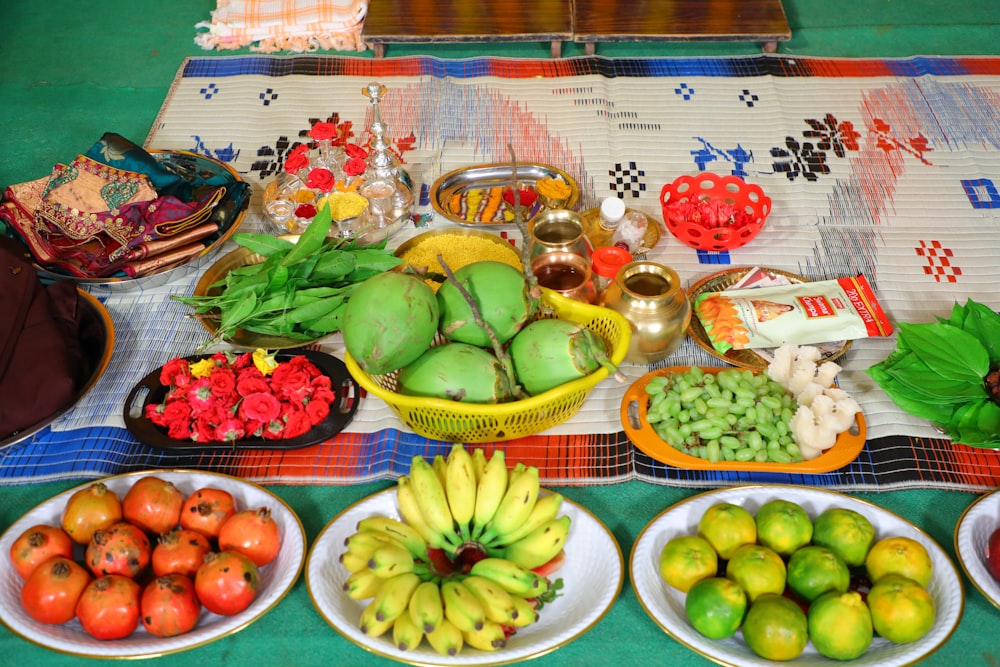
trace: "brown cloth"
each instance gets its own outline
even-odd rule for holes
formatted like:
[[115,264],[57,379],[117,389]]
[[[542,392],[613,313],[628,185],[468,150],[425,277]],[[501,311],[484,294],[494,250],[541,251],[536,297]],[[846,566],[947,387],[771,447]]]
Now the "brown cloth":
[[41,283],[21,244],[0,236],[0,441],[38,423],[70,404],[84,380],[85,362],[80,330],[85,326],[81,300],[74,281],[60,281],[47,286]]

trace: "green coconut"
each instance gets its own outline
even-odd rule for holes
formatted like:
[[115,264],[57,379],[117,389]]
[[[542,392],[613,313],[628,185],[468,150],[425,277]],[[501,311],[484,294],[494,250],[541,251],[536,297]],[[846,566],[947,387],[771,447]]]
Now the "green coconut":
[[607,354],[603,340],[592,331],[572,322],[559,319],[538,319],[525,326],[511,341],[508,350],[517,380],[527,394],[534,396],[571,381],[586,377],[602,366],[613,368]]
[[511,393],[509,379],[501,364],[493,354],[481,348],[464,343],[449,342],[431,348],[422,354],[417,360],[400,370],[398,377],[398,392],[407,395],[439,398],[470,403],[497,403],[509,400]]
[[437,332],[439,312],[434,291],[422,280],[411,275],[397,272],[386,272],[371,277],[356,288],[345,307],[342,322],[342,332],[347,351],[366,373],[377,375],[388,373],[412,363],[429,348]]
[[[533,311],[528,292],[528,285],[522,272],[507,264],[495,261],[479,261],[462,267],[454,272],[455,279],[469,294],[475,302],[483,320],[495,333],[501,345],[511,339],[529,320]],[[439,331],[450,340],[490,348],[492,344],[487,331],[477,323],[471,307],[467,299],[453,281],[449,280],[441,285],[437,293],[440,314]]]

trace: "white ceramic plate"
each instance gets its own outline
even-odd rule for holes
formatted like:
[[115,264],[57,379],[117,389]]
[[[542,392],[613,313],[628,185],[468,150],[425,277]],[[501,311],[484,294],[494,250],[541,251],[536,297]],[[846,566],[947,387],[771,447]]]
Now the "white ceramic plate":
[[564,565],[553,577],[563,579],[564,587],[559,597],[544,606],[536,623],[520,630],[509,639],[505,647],[495,652],[483,652],[467,646],[455,658],[437,654],[424,640],[416,650],[400,651],[392,643],[391,632],[375,639],[364,635],[358,628],[361,612],[368,601],[354,601],[343,592],[342,586],[349,573],[338,561],[346,538],[355,532],[358,521],[367,516],[379,515],[400,518],[394,488],[367,497],[345,509],[324,528],[311,547],[306,566],[306,582],[313,604],[330,625],[348,640],[378,655],[414,665],[492,665],[515,662],[548,653],[582,635],[597,623],[611,607],[622,587],[624,565],[620,547],[611,532],[589,511],[567,499],[563,501],[561,512],[571,518],[571,526],[565,549],[567,557]]
[[97,640],[86,633],[75,619],[63,625],[47,625],[36,622],[23,611],[20,602],[21,580],[7,557],[12,542],[26,530],[36,524],[59,525],[65,504],[72,493],[93,483],[89,482],[59,494],[33,508],[8,528],[0,538],[0,594],[0,619],[14,633],[32,642],[67,654],[99,658],[131,658],[152,657],[193,648],[242,630],[271,609],[288,593],[303,568],[305,549],[305,534],[301,522],[292,509],[279,498],[263,488],[226,475],[204,472],[176,470],[150,470],[100,479],[120,496],[141,476],[152,475],[171,482],[186,495],[205,487],[221,488],[233,494],[238,509],[268,507],[280,528],[282,540],[278,556],[274,561],[261,569],[261,585],[256,599],[245,611],[229,617],[216,615],[203,609],[198,625],[191,632],[170,638],[159,638],[146,632],[141,625],[127,638],[110,641]]
[[955,551],[963,569],[976,588],[994,605],[1000,609],[1000,581],[993,577],[986,567],[984,555],[988,539],[993,531],[1000,527],[1000,490],[978,497],[963,513],[957,525],[955,537]]
[[[929,535],[899,516],[877,506],[836,492],[782,485],[762,485],[731,488],[700,494],[671,506],[646,526],[633,547],[629,566],[632,583],[641,604],[656,623],[673,638],[697,653],[722,665],[773,667],[774,663],[756,656],[738,635],[726,640],[711,640],[698,633],[688,621],[684,609],[684,594],[663,582],[658,569],[659,554],[666,542],[677,535],[696,533],[698,521],[706,509],[719,502],[728,502],[743,506],[753,513],[766,501],[778,497],[798,503],[813,517],[830,507],[853,509],[867,517],[876,529],[876,539],[896,535],[909,537],[918,541],[927,548],[933,562],[933,576],[928,588],[936,603],[936,621],[930,632],[918,641],[906,644],[894,644],[877,636],[865,655],[849,663],[854,667],[887,667],[912,664],[932,653],[947,641],[957,627],[964,608],[963,586],[956,568],[945,552]],[[782,663],[795,666],[830,666],[842,663],[823,657],[809,644],[797,659]]]

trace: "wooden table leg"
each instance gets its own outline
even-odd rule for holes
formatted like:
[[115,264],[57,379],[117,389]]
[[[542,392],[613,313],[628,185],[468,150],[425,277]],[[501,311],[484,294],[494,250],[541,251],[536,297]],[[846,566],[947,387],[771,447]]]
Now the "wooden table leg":
[[553,40],[550,45],[550,54],[552,58],[561,58],[561,52],[562,42],[557,40]]
[[763,52],[771,54],[777,52],[777,41],[769,41],[764,43],[763,48]]
[[374,56],[374,58],[383,58],[385,51],[385,43],[377,43],[372,45]]
[[585,54],[589,56],[595,55],[596,49],[596,43],[592,42],[587,42],[585,45]]

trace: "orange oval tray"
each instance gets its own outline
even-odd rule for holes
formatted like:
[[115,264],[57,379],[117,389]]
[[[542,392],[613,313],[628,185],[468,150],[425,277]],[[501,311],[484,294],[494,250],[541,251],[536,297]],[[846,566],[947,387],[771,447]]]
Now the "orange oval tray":
[[[644,388],[654,377],[686,372],[690,366],[660,368],[645,375],[631,385],[624,395],[620,409],[621,420],[627,435],[637,448],[657,461],[682,469],[763,472],[785,472],[805,474],[829,472],[846,466],[857,458],[866,441],[866,424],[863,415],[859,412],[853,427],[839,435],[834,445],[815,459],[793,463],[720,461],[716,463],[684,453],[672,446],[660,437],[646,419],[649,400]],[[702,368],[705,373],[716,374],[727,368]]]

